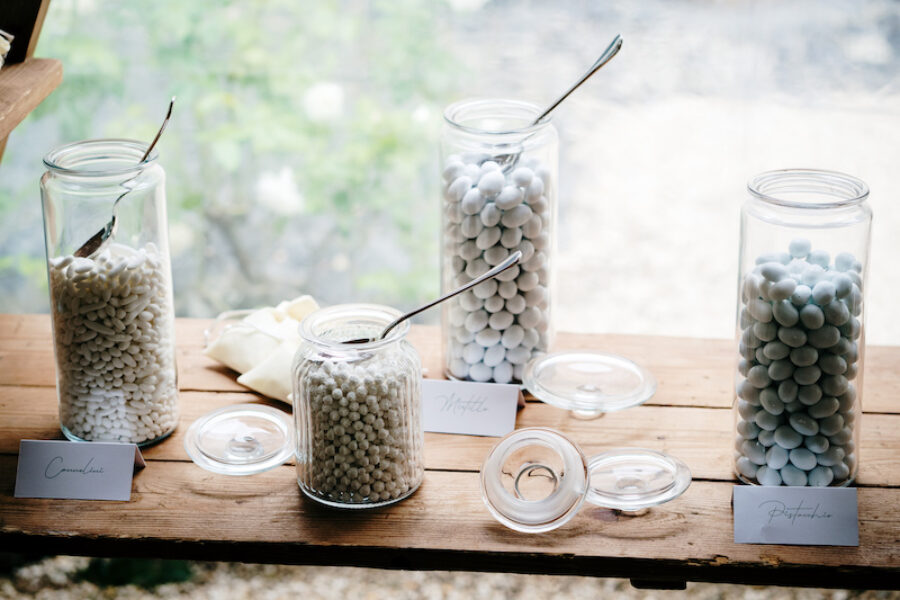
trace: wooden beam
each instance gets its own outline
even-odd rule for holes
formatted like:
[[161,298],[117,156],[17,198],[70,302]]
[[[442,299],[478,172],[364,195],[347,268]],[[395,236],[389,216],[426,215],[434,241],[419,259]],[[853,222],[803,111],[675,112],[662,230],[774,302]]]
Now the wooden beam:
[[0,159],[10,132],[62,82],[62,63],[54,59],[30,58],[18,64],[4,66],[0,71]]

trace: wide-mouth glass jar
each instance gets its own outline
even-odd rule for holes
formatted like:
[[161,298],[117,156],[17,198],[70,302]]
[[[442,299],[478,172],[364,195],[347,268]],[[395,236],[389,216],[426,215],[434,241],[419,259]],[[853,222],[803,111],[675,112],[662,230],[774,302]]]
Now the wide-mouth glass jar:
[[502,99],[474,99],[457,102],[446,109],[441,143],[442,185],[442,289],[445,293],[479,276],[518,250],[522,252],[521,263],[444,304],[442,314],[442,336],[446,376],[456,379],[504,383],[521,382],[527,361],[548,350],[552,336],[550,309],[553,288],[558,160],[558,135],[549,120],[533,125],[541,110],[531,103]]
[[865,339],[864,300],[872,214],[867,202],[869,191],[865,183],[855,177],[831,171],[792,169],[761,173],[748,182],[749,197],[742,208],[738,313],[738,352],[734,405],[736,429],[734,466],[737,477],[745,483],[797,486],[838,486],[851,484],[857,475]]
[[[43,159],[47,170],[41,180],[41,188],[61,430],[71,440],[132,442],[143,445],[152,443],[170,434],[178,422],[172,286],[167,234],[165,175],[155,151],[144,161],[140,161],[147,147],[145,142],[120,139],[78,141],[55,149]],[[108,240],[85,257],[79,251],[85,243],[106,226],[112,216],[114,203],[118,200],[116,227]]]
[[385,326],[401,315],[400,311],[384,306],[363,304],[346,304],[321,309],[306,317],[300,324],[302,342],[293,363],[293,398],[296,433],[296,464],[298,484],[305,495],[326,505],[343,508],[370,508],[394,503],[411,495],[421,484],[424,474],[424,437],[421,418],[421,363],[417,352],[405,338],[410,326],[408,320],[394,328],[385,338],[363,343],[346,343],[351,340],[377,338]]

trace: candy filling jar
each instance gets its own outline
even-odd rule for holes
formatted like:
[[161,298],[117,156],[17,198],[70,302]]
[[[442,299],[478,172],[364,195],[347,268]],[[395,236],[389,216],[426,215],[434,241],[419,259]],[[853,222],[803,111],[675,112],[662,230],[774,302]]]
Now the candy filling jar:
[[410,326],[407,320],[396,327],[383,339],[361,343],[346,343],[350,340],[377,338],[385,326],[402,314],[389,307],[361,304],[348,304],[321,309],[306,317],[300,324],[302,343],[295,357],[292,369],[294,414],[296,431],[296,464],[298,484],[305,495],[323,504],[343,508],[370,508],[394,503],[411,495],[421,484],[424,474],[423,446],[424,436],[421,421],[421,363],[417,352],[405,338]]
[[[78,441],[108,441],[150,444],[170,434],[178,422],[178,412],[171,271],[167,237],[165,175],[155,150],[142,162],[147,143],[129,140],[110,139],[77,142],[54,149],[43,159],[47,170],[40,180],[61,428],[67,438]],[[116,226],[110,238],[88,256],[76,256],[80,247],[109,223],[115,202],[120,196]]]
[[865,338],[864,299],[872,214],[867,202],[868,188],[861,180],[841,173],[815,170],[782,170],[762,173],[748,182],[749,197],[742,208],[737,330],[738,348],[734,403],[735,427],[734,467],[737,477],[747,484],[800,486],[840,486],[852,484],[857,474]]
[[552,335],[550,313],[555,241],[558,133],[548,120],[532,126],[541,109],[531,104],[510,99],[463,100],[446,108],[441,144],[442,182],[442,251],[441,255],[442,291],[447,292],[481,275],[519,249],[522,253],[521,263],[444,304],[442,315],[442,338],[446,376],[456,379],[505,383],[522,381],[525,364],[533,357],[548,350]]

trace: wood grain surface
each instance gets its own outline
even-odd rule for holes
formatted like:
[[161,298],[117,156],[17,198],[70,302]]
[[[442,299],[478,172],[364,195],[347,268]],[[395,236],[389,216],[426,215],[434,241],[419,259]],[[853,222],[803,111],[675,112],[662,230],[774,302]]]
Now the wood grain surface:
[[[727,341],[633,336],[559,335],[556,347],[604,349],[629,356],[655,373],[660,390],[649,404],[588,421],[574,419],[562,410],[532,400],[518,414],[517,427],[548,426],[566,433],[590,455],[613,447],[638,446],[666,451],[686,461],[695,479],[683,497],[635,516],[587,505],[571,522],[552,532],[536,535],[517,533],[496,523],[481,502],[478,469],[496,439],[426,433],[426,476],[422,487],[411,498],[391,507],[368,511],[340,511],[324,508],[302,497],[291,464],[252,477],[231,477],[204,472],[190,462],[183,448],[183,434],[194,419],[214,408],[244,402],[262,402],[288,410],[286,405],[264,399],[234,383],[235,374],[201,357],[205,320],[178,320],[181,425],[169,439],[143,451],[149,466],[136,475],[131,502],[66,501],[13,498],[19,439],[59,439],[49,318],[38,315],[0,315],[0,540],[6,548],[55,553],[181,557],[211,560],[372,566],[389,568],[454,569],[630,577],[643,583],[693,580],[854,588],[900,588],[900,413],[890,400],[897,386],[900,348],[870,348],[866,358],[865,409],[862,424],[859,485],[860,544],[858,548],[734,545],[731,512],[733,417],[730,407],[734,347]],[[440,376],[439,329],[415,326],[410,335],[432,377]]]
[[56,59],[28,58],[23,62],[0,68],[0,156],[2,156],[2,149],[10,132],[62,82],[62,63]]

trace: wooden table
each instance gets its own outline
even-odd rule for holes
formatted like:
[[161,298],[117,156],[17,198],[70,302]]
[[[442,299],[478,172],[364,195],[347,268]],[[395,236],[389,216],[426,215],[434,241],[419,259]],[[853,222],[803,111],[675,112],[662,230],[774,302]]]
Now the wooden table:
[[[517,427],[546,426],[564,431],[589,454],[621,446],[640,446],[665,451],[685,460],[694,475],[693,484],[681,498],[637,516],[586,505],[574,519],[556,531],[538,535],[517,533],[496,523],[481,503],[478,469],[496,439],[426,433],[426,477],[418,493],[390,508],[367,511],[340,511],[321,507],[301,496],[291,464],[249,478],[210,474],[191,463],[183,448],[183,436],[190,422],[214,408],[244,402],[266,402],[237,384],[234,374],[201,355],[202,331],[209,321],[180,319],[177,327],[182,416],[179,428],[169,439],[144,451],[148,466],[136,475],[130,503],[13,498],[19,439],[59,439],[49,317],[41,315],[0,315],[0,543],[4,550],[103,556],[125,555],[254,562],[349,565],[404,569],[468,570],[626,577],[639,586],[677,586],[686,580],[852,588],[900,588],[900,402],[900,347],[870,347],[866,359],[859,484],[859,548],[734,545],[730,501],[733,479],[731,471],[733,347],[729,341],[636,336],[559,334],[557,348],[591,348],[624,354],[649,368],[659,380],[658,393],[645,405],[590,421],[575,420],[564,411],[531,400],[519,413]],[[415,326],[409,337],[421,352],[430,377],[441,374],[437,328]]]

